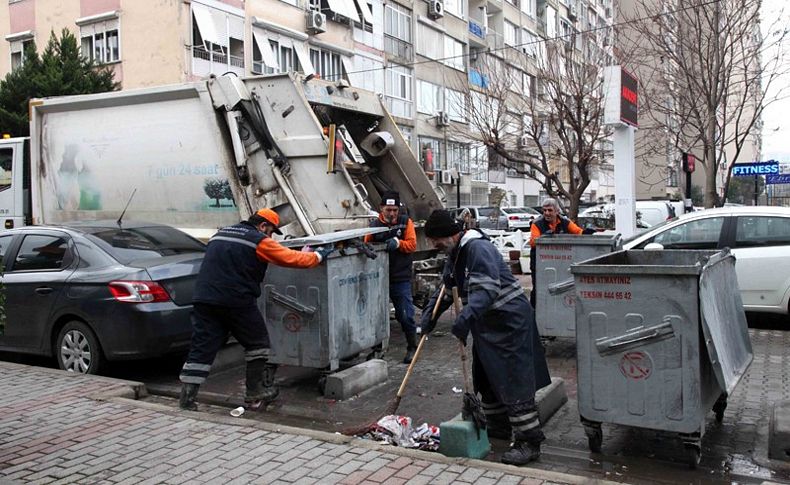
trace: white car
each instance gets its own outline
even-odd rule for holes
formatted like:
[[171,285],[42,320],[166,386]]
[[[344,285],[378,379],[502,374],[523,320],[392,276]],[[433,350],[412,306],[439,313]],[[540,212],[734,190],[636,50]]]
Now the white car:
[[507,230],[512,231],[518,230],[529,231],[531,225],[534,220],[538,218],[541,214],[535,210],[529,207],[504,207],[500,209],[505,215],[507,219]]
[[736,272],[744,306],[747,311],[790,314],[790,208],[759,206],[742,206],[711,209],[681,215],[677,218],[659,224],[623,243],[623,249],[642,249],[651,242],[659,244],[665,249],[718,249],[729,247],[736,258]]

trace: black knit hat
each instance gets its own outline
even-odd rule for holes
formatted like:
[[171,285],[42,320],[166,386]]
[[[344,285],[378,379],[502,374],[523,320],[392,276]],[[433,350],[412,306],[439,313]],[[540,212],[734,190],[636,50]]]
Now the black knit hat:
[[461,223],[455,220],[451,213],[449,211],[442,209],[437,209],[432,212],[426,222],[425,227],[425,235],[432,238],[447,237],[452,236],[462,231],[463,227]]
[[381,193],[381,206],[388,205],[400,206],[399,192],[395,191],[385,191]]

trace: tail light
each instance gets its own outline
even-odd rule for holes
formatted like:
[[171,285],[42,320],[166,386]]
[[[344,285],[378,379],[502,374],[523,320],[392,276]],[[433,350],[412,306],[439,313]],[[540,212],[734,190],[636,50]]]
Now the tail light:
[[114,281],[109,283],[109,289],[115,299],[122,302],[133,303],[143,303],[166,302],[171,300],[169,295],[165,289],[158,283],[151,281]]

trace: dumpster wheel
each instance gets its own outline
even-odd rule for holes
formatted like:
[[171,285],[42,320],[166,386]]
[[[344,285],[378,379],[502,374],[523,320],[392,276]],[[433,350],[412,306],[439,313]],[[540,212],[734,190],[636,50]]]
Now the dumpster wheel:
[[714,405],[713,410],[715,414],[715,418],[717,423],[721,423],[723,421],[724,413],[727,407],[727,398],[726,394],[722,394],[718,399]]
[[701,458],[701,448],[699,445],[691,444],[684,444],[686,459],[687,463],[690,469],[696,469],[700,462]]
[[585,432],[588,439],[588,446],[591,452],[596,453],[601,453],[603,435],[601,425],[600,423],[593,423],[582,419]]

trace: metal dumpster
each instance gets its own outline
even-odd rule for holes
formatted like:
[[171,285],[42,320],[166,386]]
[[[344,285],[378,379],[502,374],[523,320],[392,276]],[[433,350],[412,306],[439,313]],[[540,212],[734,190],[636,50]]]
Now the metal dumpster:
[[575,312],[574,307],[575,293],[573,287],[573,276],[570,272],[571,264],[614,251],[620,247],[620,236],[580,235],[557,234],[542,236],[536,240],[536,319],[540,335],[544,337],[575,337]]
[[[389,293],[388,254],[379,247],[360,247],[358,240],[355,247],[348,243],[344,249],[330,255],[325,263],[311,269],[291,269],[270,265],[263,283],[259,306],[265,318],[271,341],[271,361],[275,363],[333,371],[339,368],[341,360],[377,346],[387,348],[389,336]],[[318,236],[283,241],[284,245],[292,247],[323,244],[343,244],[370,233],[381,232],[380,228],[344,231]]]
[[601,422],[679,433],[684,443],[689,464],[695,467],[700,458],[700,442],[705,430],[705,416],[712,408],[718,421],[722,421],[727,395],[731,393],[752,360],[751,344],[735,272],[735,257],[726,250],[720,252],[675,250],[651,251],[632,250],[616,252],[575,264],[570,268],[575,280],[578,395],[579,410],[592,452],[600,451],[602,441]]

